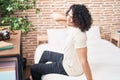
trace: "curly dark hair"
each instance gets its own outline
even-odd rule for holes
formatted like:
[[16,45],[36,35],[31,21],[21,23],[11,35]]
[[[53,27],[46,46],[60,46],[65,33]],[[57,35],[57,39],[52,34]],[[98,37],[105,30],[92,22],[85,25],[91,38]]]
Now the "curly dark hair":
[[66,13],[67,16],[69,12],[72,8],[73,15],[72,20],[73,18],[73,23],[78,26],[81,30],[83,32],[88,31],[92,24],[92,18],[90,13],[89,12],[89,11],[85,5],[75,4],[73,4],[73,6],[72,4]]

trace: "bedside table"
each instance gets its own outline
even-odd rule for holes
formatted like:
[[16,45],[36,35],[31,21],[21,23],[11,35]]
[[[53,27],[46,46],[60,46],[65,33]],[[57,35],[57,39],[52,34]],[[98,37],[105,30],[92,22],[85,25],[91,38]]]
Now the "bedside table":
[[120,49],[120,32],[119,34],[116,30],[115,32],[112,32],[111,35],[111,43],[113,40],[117,41],[117,47],[119,47]]
[[14,31],[18,34],[12,35],[11,34],[11,38],[8,40],[5,41],[11,43],[12,43],[16,46],[14,48],[6,50],[0,51],[0,68],[2,65],[2,69],[1,67],[0,70],[1,74],[3,71],[3,73],[7,74],[7,73],[4,72],[14,71],[13,72],[14,72],[14,76],[13,73],[11,74],[11,72],[8,74],[10,75],[12,76],[6,76],[3,74],[2,78],[10,77],[9,78],[9,80],[23,80],[23,74],[22,59],[22,52],[21,37],[21,31],[17,30]]

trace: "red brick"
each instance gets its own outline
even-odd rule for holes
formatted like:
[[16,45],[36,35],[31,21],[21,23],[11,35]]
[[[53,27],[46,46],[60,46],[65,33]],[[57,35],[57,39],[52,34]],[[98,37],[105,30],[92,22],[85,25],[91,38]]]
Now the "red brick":
[[35,9],[31,9],[23,12],[17,12],[16,11],[15,16],[22,16],[28,14],[29,16],[29,20],[32,21],[33,24],[36,29],[37,27],[37,30],[36,31],[32,31],[25,35],[24,33],[22,36],[23,52],[23,56],[27,58],[27,65],[30,65],[34,63],[33,58],[34,60],[34,52],[37,46],[37,35],[46,35],[46,29],[55,28],[61,28],[65,27],[60,25],[61,24],[58,24],[51,19],[50,19],[49,15],[53,12],[56,12],[65,13],[70,5],[76,3],[82,3],[86,5],[89,9],[93,18],[93,25],[95,26],[104,27],[104,30],[102,30],[105,34],[106,32],[106,39],[109,40],[110,36],[109,31],[110,33],[109,29],[112,27],[113,28],[120,28],[120,0],[37,0],[36,3],[37,8],[41,9],[40,10],[40,14],[35,14]]

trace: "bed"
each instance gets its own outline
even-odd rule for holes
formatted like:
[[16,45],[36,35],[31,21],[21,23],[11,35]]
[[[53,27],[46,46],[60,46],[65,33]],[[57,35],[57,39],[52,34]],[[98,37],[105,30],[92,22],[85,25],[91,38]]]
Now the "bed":
[[[88,40],[87,38],[88,54],[88,62],[89,60],[91,71],[92,69],[93,80],[120,80],[120,75],[119,77],[120,73],[120,48],[117,47],[113,44],[108,41],[105,40],[100,38],[100,34],[99,27],[93,27],[87,32],[87,36]],[[67,29],[49,29],[48,31],[47,29],[48,39],[48,43],[46,44],[42,44],[37,47],[35,52],[34,61],[35,63],[39,63],[38,62],[41,57],[43,51],[45,50],[49,50],[53,51],[60,52],[62,53],[63,51],[63,47],[65,35],[65,30]],[[86,80],[85,76],[84,74],[80,76],[76,77],[72,77],[58,74],[47,74],[42,76],[42,80]]]

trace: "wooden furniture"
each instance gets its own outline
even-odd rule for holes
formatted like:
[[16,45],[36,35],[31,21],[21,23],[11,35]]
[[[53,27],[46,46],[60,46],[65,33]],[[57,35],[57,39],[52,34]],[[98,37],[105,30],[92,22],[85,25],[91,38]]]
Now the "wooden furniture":
[[106,37],[104,33],[100,33],[100,35],[101,39],[105,39],[105,37]]
[[[15,68],[16,72],[15,70],[16,74],[16,80],[23,80],[23,76],[22,75],[23,71],[22,64],[22,56],[21,43],[21,31],[17,30],[14,32],[18,34],[13,34],[15,35],[11,34],[10,37],[12,37],[8,40],[6,40],[6,42],[13,43],[15,47],[11,49],[0,51],[0,61],[4,61],[2,62],[7,61],[15,61],[16,63],[16,67],[15,65],[16,69]],[[6,77],[8,77],[7,75]]]
[[46,35],[37,35],[37,45],[43,44],[44,43],[48,43],[48,39]]
[[111,42],[113,42],[113,40],[117,41],[117,45],[120,49],[120,34],[118,33],[116,32],[118,31],[115,31],[111,33]]

